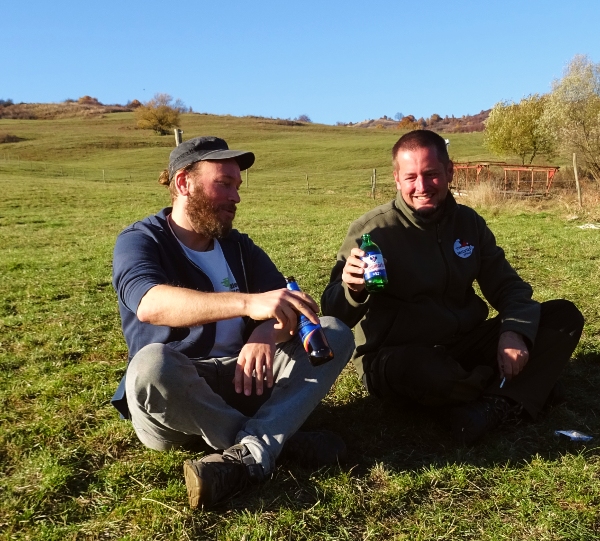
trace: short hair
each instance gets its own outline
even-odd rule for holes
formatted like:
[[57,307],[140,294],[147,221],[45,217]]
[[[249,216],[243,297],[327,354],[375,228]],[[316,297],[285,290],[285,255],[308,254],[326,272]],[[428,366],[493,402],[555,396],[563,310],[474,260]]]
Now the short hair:
[[435,148],[438,158],[446,166],[450,161],[445,139],[435,132],[428,130],[414,130],[403,135],[394,145],[392,151],[392,158],[394,169],[397,169],[398,165],[396,160],[397,156],[400,151],[412,151],[423,148]]

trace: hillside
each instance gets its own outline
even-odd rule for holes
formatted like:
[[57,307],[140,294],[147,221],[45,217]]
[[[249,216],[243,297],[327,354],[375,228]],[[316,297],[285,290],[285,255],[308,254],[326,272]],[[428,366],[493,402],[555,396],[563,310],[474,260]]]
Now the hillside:
[[408,115],[399,121],[393,119],[386,116],[376,119],[365,120],[361,122],[347,124],[347,126],[359,128],[409,129],[420,128],[426,128],[437,132],[446,133],[459,133],[480,132],[484,130],[484,123],[487,119],[491,109],[481,111],[481,112],[475,115],[464,115],[460,117],[449,116],[442,117],[438,114],[434,114],[430,117],[426,119],[422,118],[417,119],[412,115]]
[[66,100],[60,103],[14,103],[10,100],[0,100],[0,119],[45,120],[49,120],[65,118],[99,116],[110,113],[123,112],[129,112],[133,111],[135,107],[142,104],[136,100],[126,105],[104,105],[95,98],[88,96],[84,96],[76,100]]
[[[156,181],[174,145],[174,137],[137,129],[133,112],[43,120],[0,119],[0,131],[19,139],[0,145],[0,300],[0,518],[0,539],[65,540],[290,540],[306,541],[372,539],[593,540],[600,534],[600,416],[598,356],[600,349],[600,244],[597,230],[581,228],[600,217],[591,205],[588,192],[584,211],[576,210],[575,200],[503,201],[481,210],[519,274],[532,284],[537,300],[569,297],[587,317],[583,340],[565,373],[568,404],[547,410],[537,421],[505,426],[471,449],[455,445],[444,422],[403,406],[385,405],[365,391],[350,362],[333,388],[306,423],[305,430],[326,429],[339,433],[349,446],[348,464],[313,471],[285,461],[265,483],[253,486],[215,510],[190,511],[182,474],[182,461],[200,455],[181,450],[161,453],[146,449],[137,439],[130,423],[121,421],[109,401],[127,365],[127,349],[122,335],[111,266],[115,237],[129,224],[169,204],[168,191]],[[184,140],[203,133],[221,135],[234,148],[252,150],[258,158],[240,188],[241,199],[235,224],[267,252],[282,273],[295,275],[304,291],[319,300],[350,222],[394,195],[390,150],[402,130],[360,129],[312,124],[288,125],[272,119],[183,114]],[[486,160],[481,133],[448,134],[452,156],[463,161]],[[574,428],[595,437],[586,444],[557,439],[554,430]],[[377,167],[377,199],[371,199],[371,173]]]

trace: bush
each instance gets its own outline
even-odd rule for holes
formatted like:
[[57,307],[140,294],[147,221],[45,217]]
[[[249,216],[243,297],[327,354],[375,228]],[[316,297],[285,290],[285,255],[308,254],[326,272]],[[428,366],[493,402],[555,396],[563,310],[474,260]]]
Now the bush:
[[0,132],[0,144],[5,143],[19,142],[19,141],[23,140],[23,139],[17,136],[9,134],[1,134]]
[[152,99],[141,106],[135,109],[135,115],[138,127],[144,129],[151,129],[160,135],[166,135],[174,128],[179,127],[180,119],[180,113],[185,112],[185,106],[178,98],[175,102],[170,95],[166,94],[158,93]]
[[308,115],[304,114],[300,115],[299,115],[295,120],[299,122],[310,123],[312,123],[312,121]]
[[82,97],[80,97],[77,101],[78,104],[84,105],[101,106],[102,104],[97,100],[99,99],[86,95]]

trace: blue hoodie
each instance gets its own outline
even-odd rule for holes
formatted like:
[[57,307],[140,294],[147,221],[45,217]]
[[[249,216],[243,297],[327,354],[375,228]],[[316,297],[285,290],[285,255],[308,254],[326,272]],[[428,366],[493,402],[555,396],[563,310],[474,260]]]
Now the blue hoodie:
[[[141,322],[136,314],[141,299],[154,286],[164,284],[207,292],[214,291],[212,283],[205,273],[188,259],[168,224],[167,217],[173,209],[165,208],[157,214],[134,223],[120,233],[115,246],[113,264],[113,285],[117,293],[123,333],[129,350],[130,361],[140,349],[151,343],[163,343],[193,359],[205,358],[210,352],[215,341],[216,322],[194,327],[175,328]],[[264,251],[246,235],[233,229],[228,236],[220,241],[223,253],[242,293],[259,293],[286,287],[285,279]],[[125,376],[111,401],[124,417],[129,418],[125,394]],[[245,318],[246,326],[244,338],[248,337],[257,323]]]

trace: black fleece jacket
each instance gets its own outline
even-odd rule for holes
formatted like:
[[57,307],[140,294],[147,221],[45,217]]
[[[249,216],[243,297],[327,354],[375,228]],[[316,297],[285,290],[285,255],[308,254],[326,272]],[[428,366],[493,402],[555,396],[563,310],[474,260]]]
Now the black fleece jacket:
[[[476,280],[484,297],[499,313],[502,320],[500,332],[513,331],[520,333],[533,345],[539,321],[540,304],[532,300],[532,287],[522,280],[508,262],[483,218],[470,208],[457,203],[450,193],[436,215],[424,218],[413,212],[398,193],[397,198],[370,211],[351,224],[332,271],[330,281],[321,298],[323,313],[340,319],[350,327],[356,326],[356,348],[354,361],[361,378],[363,374],[363,358],[366,363],[381,347],[407,344],[438,345],[451,343],[480,324],[487,318],[489,310],[484,300],[476,294],[473,285]],[[370,232],[372,240],[381,248],[385,260],[389,283],[384,291],[354,299],[341,279],[343,267],[351,249],[360,245],[360,236]]]

